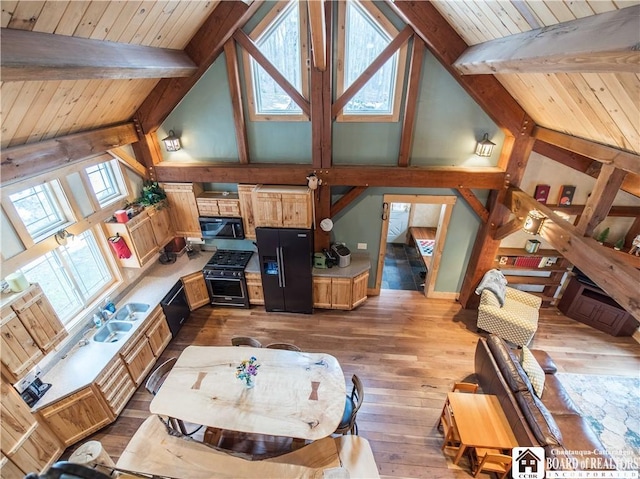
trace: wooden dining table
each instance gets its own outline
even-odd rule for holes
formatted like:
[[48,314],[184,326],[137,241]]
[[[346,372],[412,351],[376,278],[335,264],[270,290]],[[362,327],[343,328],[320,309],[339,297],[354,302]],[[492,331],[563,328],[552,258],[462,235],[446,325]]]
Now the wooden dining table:
[[[176,418],[188,422],[228,430],[314,440],[328,436],[333,433],[340,422],[345,408],[346,392],[344,375],[336,358],[326,353],[313,353],[263,348],[190,346],[183,351],[150,404],[150,411],[154,414]],[[244,382],[236,377],[236,366],[253,356],[259,365],[254,387],[247,388]]]
[[447,397],[447,401],[455,419],[459,434],[461,445],[452,463],[457,464],[467,448],[474,447],[503,450],[508,450],[519,446],[500,404],[497,396],[485,394],[473,394],[457,392],[450,392]]

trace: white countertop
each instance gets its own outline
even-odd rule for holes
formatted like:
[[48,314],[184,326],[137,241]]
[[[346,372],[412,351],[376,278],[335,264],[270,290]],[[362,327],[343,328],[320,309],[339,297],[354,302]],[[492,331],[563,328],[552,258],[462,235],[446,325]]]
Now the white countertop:
[[140,279],[131,291],[116,304],[117,309],[129,302],[145,303],[151,305],[146,313],[139,314],[141,318],[132,322],[133,326],[126,338],[114,343],[100,343],[90,340],[98,328],[92,328],[85,336],[90,342],[85,346],[75,345],[65,356],[41,377],[42,382],[53,384],[43,398],[34,405],[32,411],[38,410],[89,385],[96,380],[106,366],[127,343],[137,330],[144,325],[148,316],[160,302],[170,289],[181,277],[202,269],[214,253],[210,251],[203,251],[191,259],[185,254],[177,258],[176,263],[165,265],[158,263],[150,268],[144,277]]
[[[371,269],[371,262],[368,253],[351,253],[351,262],[349,266],[341,268],[342,267],[335,266],[331,268],[313,268],[312,272],[312,276],[332,277],[351,278],[355,277],[364,272]],[[256,252],[252,257],[245,269],[245,273],[260,273],[259,256]]]

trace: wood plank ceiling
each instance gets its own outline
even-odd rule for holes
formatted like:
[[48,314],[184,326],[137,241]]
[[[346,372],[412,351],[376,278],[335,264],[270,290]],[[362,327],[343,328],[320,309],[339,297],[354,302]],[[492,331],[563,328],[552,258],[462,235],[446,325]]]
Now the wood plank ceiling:
[[[2,28],[22,30],[152,47],[183,50],[194,35],[219,3],[218,1],[37,1],[3,1],[1,21]],[[2,148],[40,141],[129,120],[160,79],[152,78],[57,80],[42,81],[35,78],[31,81],[3,81],[0,87],[2,122]]]
[[[561,73],[504,73],[494,75],[533,119],[537,125],[637,153],[640,152],[640,78],[636,57],[635,72]],[[636,1],[595,0],[562,2],[554,0],[466,1],[434,0],[433,4],[469,46],[474,45],[536,29],[637,5]],[[638,21],[636,17],[635,22],[637,30]]]

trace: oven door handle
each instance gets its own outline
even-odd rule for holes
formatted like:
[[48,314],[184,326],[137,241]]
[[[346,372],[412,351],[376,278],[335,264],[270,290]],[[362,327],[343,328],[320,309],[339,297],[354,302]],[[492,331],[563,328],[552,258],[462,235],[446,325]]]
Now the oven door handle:
[[285,267],[284,260],[283,247],[278,247],[280,259],[279,261],[280,263],[280,267],[279,269],[282,279],[281,283],[283,288],[286,288]]

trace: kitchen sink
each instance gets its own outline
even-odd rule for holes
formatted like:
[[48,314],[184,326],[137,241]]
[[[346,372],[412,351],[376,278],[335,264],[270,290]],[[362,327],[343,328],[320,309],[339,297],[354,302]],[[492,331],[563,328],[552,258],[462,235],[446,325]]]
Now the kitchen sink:
[[127,303],[116,311],[115,315],[114,320],[121,321],[135,321],[141,317],[139,313],[144,313],[148,311],[151,305],[148,304],[131,302],[133,303]]
[[98,331],[93,337],[93,341],[104,343],[112,343],[120,340],[127,335],[134,325],[129,322],[115,321],[113,320],[108,322],[98,330]]

